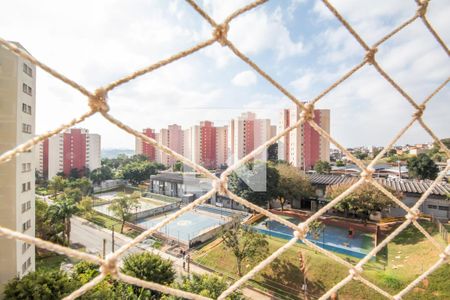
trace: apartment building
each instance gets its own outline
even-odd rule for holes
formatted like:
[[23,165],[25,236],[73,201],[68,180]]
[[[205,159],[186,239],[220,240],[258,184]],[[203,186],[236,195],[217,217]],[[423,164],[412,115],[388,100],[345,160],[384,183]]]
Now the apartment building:
[[65,176],[69,176],[73,170],[77,170],[80,176],[85,175],[86,170],[95,170],[101,166],[101,136],[98,134],[90,134],[88,129],[80,128],[73,128],[67,130],[63,133],[58,134],[51,137],[47,140],[42,142],[38,145],[38,156],[36,159],[37,170],[46,178],[51,179],[59,173],[64,173]]
[[[161,129],[159,133],[155,134],[155,137],[158,142],[163,145],[180,154],[184,153],[183,152],[184,141],[183,140],[183,131],[180,125],[174,124],[170,125],[166,128]],[[164,152],[160,150],[156,150],[156,161],[167,166],[171,166],[177,161],[173,156],[169,155]]]
[[[34,136],[35,129],[36,77],[36,70],[34,65],[10,52],[0,46],[0,153],[7,151],[25,142]],[[34,195],[35,185],[34,149],[13,158],[8,162],[0,165],[0,225],[5,227],[31,236],[35,236],[35,206]],[[21,277],[35,270],[35,250],[33,245],[12,239],[7,239],[0,236],[0,296],[2,293],[4,284],[15,277]],[[25,51],[27,50],[17,42],[13,44]]]
[[[255,113],[251,112],[242,113],[238,118],[233,119],[229,122],[228,129],[228,141],[229,155],[228,160],[233,163],[242,158],[269,139],[273,136],[273,126],[272,128],[270,119],[258,119]],[[267,152],[263,150],[256,158],[264,161],[267,157]]]
[[[278,141],[278,158],[289,162],[294,166],[304,170],[308,170],[312,169],[317,161],[329,161],[330,153],[330,143],[325,139],[310,126],[309,123],[305,123],[290,132]],[[278,128],[278,132],[280,132],[286,128],[294,124],[299,120],[301,111],[298,107],[290,109],[283,109],[280,115],[280,119]],[[326,109],[316,109],[314,112],[314,121],[324,130],[329,133],[330,131],[330,110]]]
[[[155,161],[156,159],[156,152],[155,147],[145,142],[140,139],[136,138],[135,149],[135,153],[144,155],[151,161]],[[150,128],[145,128],[147,129],[143,129],[142,133],[146,136],[155,140],[156,136],[155,130]]]

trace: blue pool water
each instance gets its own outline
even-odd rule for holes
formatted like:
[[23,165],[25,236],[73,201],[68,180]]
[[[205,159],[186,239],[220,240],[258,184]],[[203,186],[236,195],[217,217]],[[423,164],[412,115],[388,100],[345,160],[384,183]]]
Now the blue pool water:
[[[206,214],[201,209],[197,209],[185,213],[159,230],[163,234],[181,242],[188,243],[193,238],[215,227],[229,222],[229,218],[224,215],[226,214],[221,215],[216,213],[214,214],[210,212]],[[166,215],[162,215],[155,217],[141,219],[136,222],[137,225],[147,229],[157,224],[172,214],[177,211],[172,211]]]
[[[326,225],[324,231],[319,234],[317,239],[315,239],[308,233],[307,239],[325,249],[349,255],[360,258],[364,257],[371,249],[364,248],[363,237],[364,233],[354,230],[352,239],[348,237],[348,229]],[[285,239],[291,239],[293,236],[293,232],[290,228],[275,221],[269,220],[265,220],[253,226],[255,229],[262,233]],[[299,224],[300,220],[294,217],[287,218],[287,220],[295,224]]]

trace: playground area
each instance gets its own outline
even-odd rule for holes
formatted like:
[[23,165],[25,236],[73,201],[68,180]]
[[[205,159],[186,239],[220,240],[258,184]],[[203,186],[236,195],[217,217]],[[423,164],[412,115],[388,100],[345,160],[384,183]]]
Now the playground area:
[[[193,210],[185,213],[159,230],[159,233],[164,237],[189,246],[202,243],[216,236],[224,226],[231,224],[231,216],[236,213],[230,210],[221,208],[217,208],[211,205],[201,205]],[[147,229],[157,224],[177,211],[177,210],[164,214],[148,218],[138,219],[136,225]],[[244,213],[240,213],[243,218],[248,215]]]
[[[323,225],[323,229],[314,237],[308,232],[307,239],[321,247],[328,250],[348,255],[359,258],[363,258],[374,246],[374,238],[372,234],[361,231],[350,225],[347,228],[330,225]],[[258,232],[272,236],[288,240],[293,237],[293,230],[275,221],[264,218],[253,226]],[[301,223],[301,219],[295,216],[282,216],[282,217],[295,224]]]

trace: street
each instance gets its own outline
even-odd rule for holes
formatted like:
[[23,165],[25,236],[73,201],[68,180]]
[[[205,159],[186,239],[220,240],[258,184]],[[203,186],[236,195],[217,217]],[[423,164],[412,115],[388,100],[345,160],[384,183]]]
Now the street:
[[[72,217],[71,222],[71,243],[78,243],[85,246],[88,253],[103,255],[103,239],[106,239],[105,251],[107,255],[112,252],[112,233],[109,229],[104,228],[78,217]],[[147,246],[146,248],[142,247],[134,247],[127,251],[127,254],[143,251],[151,251],[166,259],[171,260],[178,275],[187,275],[187,272],[182,269],[182,259],[158,250]],[[243,288],[242,291],[245,296],[251,299],[266,300],[273,299],[266,295],[252,289],[247,288]],[[123,245],[131,241],[131,238],[116,232],[115,235],[115,249],[117,249]],[[196,265],[190,264],[190,272],[201,274],[210,273],[210,272]]]

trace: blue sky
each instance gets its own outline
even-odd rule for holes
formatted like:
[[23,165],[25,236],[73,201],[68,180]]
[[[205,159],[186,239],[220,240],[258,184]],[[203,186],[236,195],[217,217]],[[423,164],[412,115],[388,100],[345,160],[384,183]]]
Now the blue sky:
[[[143,0],[131,1],[81,0],[72,2],[18,0],[0,3],[0,35],[4,38],[21,42],[34,56],[92,90],[142,67],[174,54],[210,37],[211,27],[184,1],[155,1]],[[225,47],[215,44],[210,47],[114,90],[109,96],[110,113],[135,129],[147,127],[159,129],[173,123],[190,126],[207,119],[223,126],[231,118],[250,110],[277,123],[279,109],[292,105],[284,96],[237,58]],[[234,20],[230,26],[229,38],[243,52],[281,83],[300,100],[307,101],[313,98],[362,59],[365,53],[352,37],[337,21],[320,1],[303,0],[285,1],[272,1]],[[346,82],[320,101],[317,108],[331,108],[331,134],[345,146],[370,145],[385,145],[410,119],[414,109],[370,66],[365,66]],[[444,51],[432,37],[419,19],[379,48],[376,60],[415,100],[420,101],[450,75],[450,62]],[[416,12],[415,1],[335,0],[331,1],[368,43],[372,44]],[[87,101],[82,95],[41,71],[38,75],[37,98],[37,132],[47,131],[87,110]],[[424,119],[441,138],[450,136],[448,121],[450,92],[447,86],[429,103]],[[102,147],[134,148],[134,139],[97,115],[80,125],[102,135]],[[450,6],[447,0],[432,0],[429,7],[429,19],[446,42],[450,43]],[[197,2],[219,22],[229,14],[249,1],[216,1],[206,0]],[[432,140],[417,124],[398,143],[418,143]]]

